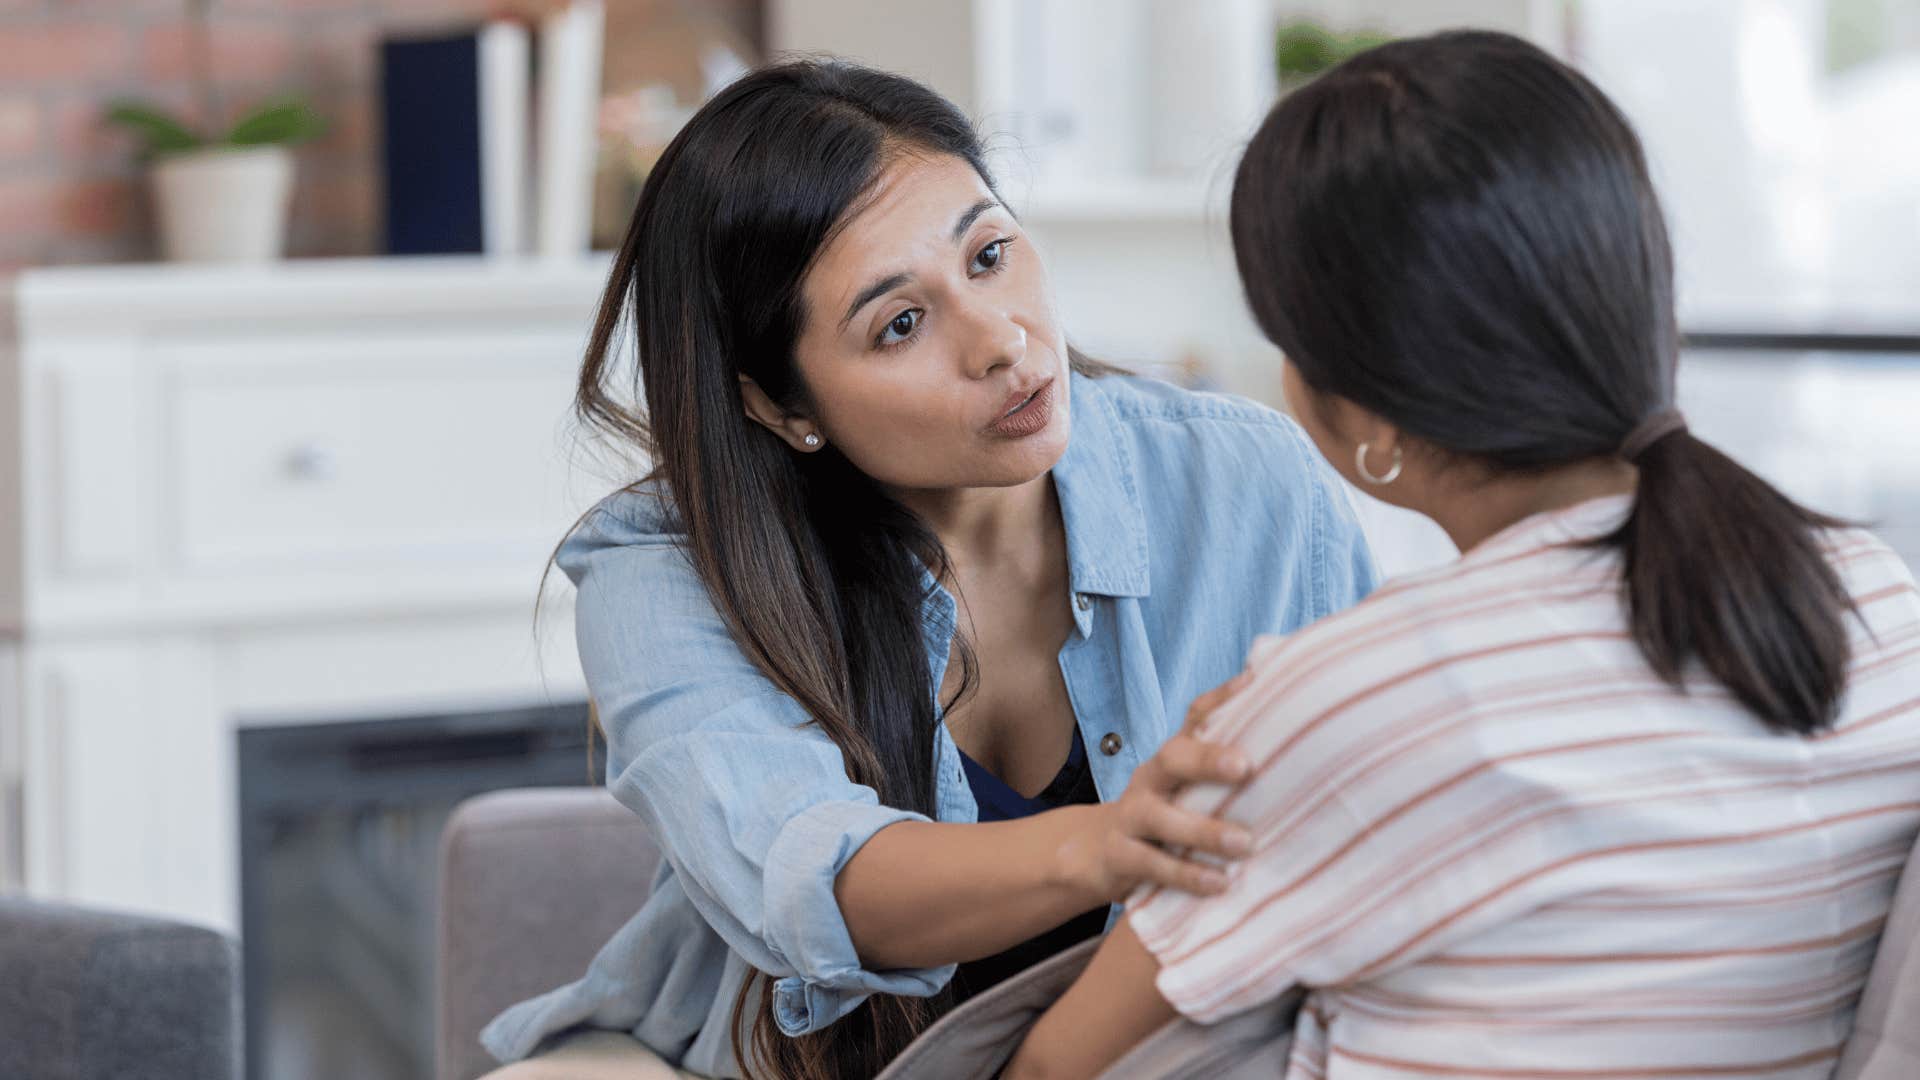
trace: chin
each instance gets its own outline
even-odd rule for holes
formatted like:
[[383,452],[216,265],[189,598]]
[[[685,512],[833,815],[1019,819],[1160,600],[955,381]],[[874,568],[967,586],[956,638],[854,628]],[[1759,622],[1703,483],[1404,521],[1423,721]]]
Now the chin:
[[1048,429],[1029,438],[997,448],[994,472],[1002,478],[990,482],[990,486],[1016,486],[1034,481],[1047,474],[1058,462],[1069,446],[1070,426],[1066,411],[1062,409]]

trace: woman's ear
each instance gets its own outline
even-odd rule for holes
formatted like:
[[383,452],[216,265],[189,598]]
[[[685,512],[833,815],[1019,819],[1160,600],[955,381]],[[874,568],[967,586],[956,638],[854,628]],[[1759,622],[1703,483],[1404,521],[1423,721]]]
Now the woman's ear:
[[1414,448],[1397,427],[1378,415],[1344,398],[1331,394],[1319,396],[1314,403],[1331,438],[1320,443],[1321,452],[1344,478],[1384,501],[1404,506],[1401,490],[1392,486],[1402,475],[1404,462]]
[[739,379],[744,408],[747,417],[778,436],[795,450],[802,453],[814,452],[824,447],[825,441],[814,421],[801,415],[788,413],[775,403],[755,381],[742,374]]
[[1334,445],[1321,448],[1332,459],[1336,452],[1353,453],[1353,448],[1364,443],[1383,455],[1391,455],[1402,443],[1402,436],[1396,427],[1378,415],[1343,397],[1302,390],[1297,392],[1308,398],[1302,405],[1313,410]]

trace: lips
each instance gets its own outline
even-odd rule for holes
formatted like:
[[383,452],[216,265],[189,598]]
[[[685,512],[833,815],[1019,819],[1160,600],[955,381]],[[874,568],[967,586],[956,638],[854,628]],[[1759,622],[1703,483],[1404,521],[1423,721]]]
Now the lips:
[[988,433],[1011,438],[1029,436],[1045,428],[1051,420],[1055,380],[1050,378],[1038,386],[1014,392],[1005,402],[1001,416],[987,427]]

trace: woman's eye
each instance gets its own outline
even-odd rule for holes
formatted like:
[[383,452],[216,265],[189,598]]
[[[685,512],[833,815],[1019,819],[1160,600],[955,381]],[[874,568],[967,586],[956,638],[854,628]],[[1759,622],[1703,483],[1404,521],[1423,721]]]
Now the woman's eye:
[[882,345],[895,344],[911,336],[918,324],[921,316],[918,309],[907,309],[891,321],[881,335],[878,343]]
[[1002,238],[989,244],[976,255],[974,266],[977,271],[992,272],[1001,268],[1007,253],[1007,248],[1012,242],[1011,238]]

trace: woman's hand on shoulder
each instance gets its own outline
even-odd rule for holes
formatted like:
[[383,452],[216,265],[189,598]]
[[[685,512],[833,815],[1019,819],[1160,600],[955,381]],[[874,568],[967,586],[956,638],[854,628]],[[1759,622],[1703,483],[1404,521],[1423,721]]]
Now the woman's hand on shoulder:
[[1086,809],[1086,823],[1061,850],[1066,877],[1103,899],[1117,903],[1142,884],[1152,884],[1200,895],[1214,895],[1226,889],[1227,876],[1219,866],[1194,858],[1203,853],[1230,860],[1245,856],[1251,848],[1251,835],[1239,825],[1185,809],[1174,801],[1184,787],[1194,783],[1240,784],[1250,773],[1251,765],[1237,748],[1205,741],[1198,732],[1206,716],[1250,681],[1245,672],[1193,701],[1181,731],[1165,742],[1154,756],[1137,769],[1120,798]]

